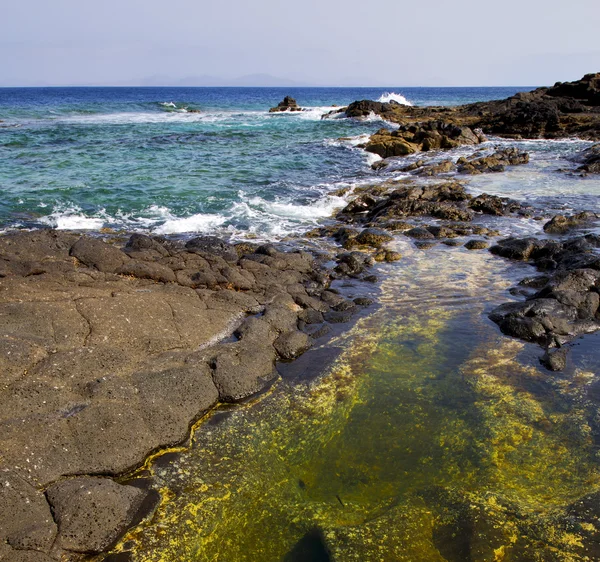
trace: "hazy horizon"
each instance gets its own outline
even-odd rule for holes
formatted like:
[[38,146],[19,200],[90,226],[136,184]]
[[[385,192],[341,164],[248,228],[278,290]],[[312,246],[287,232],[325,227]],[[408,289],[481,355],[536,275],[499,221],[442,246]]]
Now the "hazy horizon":
[[0,42],[0,87],[71,86],[175,86],[402,87],[465,87],[546,85],[579,78],[587,73],[600,71],[600,55],[596,30],[600,15],[598,0],[573,0],[567,9],[557,2],[507,0],[499,11],[471,0],[457,0],[453,3],[431,0],[425,13],[419,5],[383,0],[372,8],[356,0],[320,2],[311,0],[285,10],[274,0],[265,0],[251,4],[233,0],[225,9],[184,0],[170,8],[155,0],[108,1],[92,6],[73,0],[56,0],[50,3],[39,0],[25,0],[7,5],[3,11],[5,24]]

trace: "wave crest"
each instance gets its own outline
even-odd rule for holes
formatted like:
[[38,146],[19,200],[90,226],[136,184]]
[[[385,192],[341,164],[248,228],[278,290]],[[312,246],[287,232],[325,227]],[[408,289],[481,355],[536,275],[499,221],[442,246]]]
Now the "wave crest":
[[384,103],[394,102],[401,105],[411,106],[413,105],[404,95],[394,92],[386,92],[380,96],[377,101]]

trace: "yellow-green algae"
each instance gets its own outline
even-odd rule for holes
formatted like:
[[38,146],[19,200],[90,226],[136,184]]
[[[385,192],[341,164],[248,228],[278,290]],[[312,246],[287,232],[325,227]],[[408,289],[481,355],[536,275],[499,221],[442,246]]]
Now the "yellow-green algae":
[[282,383],[254,404],[211,416],[196,432],[193,446],[170,465],[152,469],[164,500],[154,517],[130,533],[116,550],[133,549],[135,561],[282,561],[309,529],[319,529],[333,561],[439,561],[595,560],[592,542],[599,537],[593,521],[574,521],[565,516],[565,507],[586,494],[600,490],[598,464],[581,390],[595,375],[579,372],[572,380],[552,379],[536,367],[518,361],[525,344],[500,336],[483,315],[485,304],[505,299],[504,265],[486,254],[436,252],[434,260],[406,259],[401,274],[386,280],[382,308],[337,342],[347,350],[329,373],[305,386]]

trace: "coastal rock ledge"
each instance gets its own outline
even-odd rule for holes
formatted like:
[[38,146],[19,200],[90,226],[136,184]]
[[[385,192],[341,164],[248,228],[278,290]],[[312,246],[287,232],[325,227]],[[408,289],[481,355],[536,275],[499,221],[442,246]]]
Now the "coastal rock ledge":
[[329,275],[307,252],[281,252],[270,246],[232,245],[210,236],[193,239],[184,244],[134,233],[127,243],[49,230],[8,234],[0,237],[0,359],[2,379],[0,394],[0,562],[48,562],[54,560],[76,560],[107,548],[132,524],[148,500],[147,493],[131,485],[117,484],[111,479],[140,465],[153,451],[187,441],[191,425],[218,403],[239,401],[265,388],[277,378],[276,360],[303,354],[327,326],[322,317],[358,306],[329,289]]

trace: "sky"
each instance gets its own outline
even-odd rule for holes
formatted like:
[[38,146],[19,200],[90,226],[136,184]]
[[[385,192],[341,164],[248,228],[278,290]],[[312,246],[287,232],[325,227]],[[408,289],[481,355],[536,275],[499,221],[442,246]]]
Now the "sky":
[[307,85],[350,86],[532,86],[577,79],[589,72],[600,72],[600,0],[505,0],[496,3],[479,0],[380,0],[374,3],[363,0],[311,0],[282,2],[275,0],[172,0],[20,0],[3,4],[0,40],[0,86],[73,85],[139,85],[230,84],[247,75],[265,74],[276,78],[252,77],[239,83],[256,82]]

